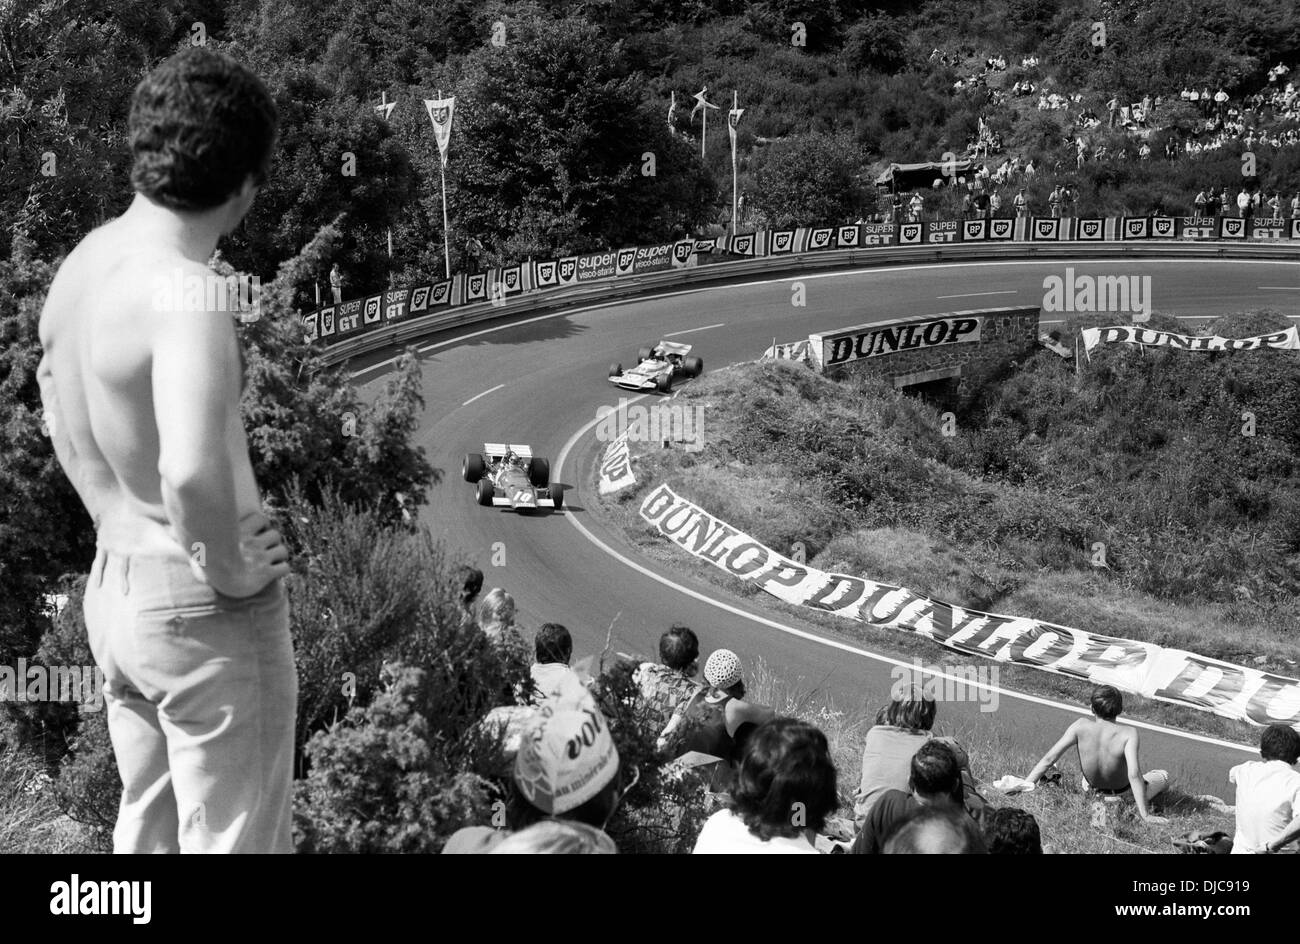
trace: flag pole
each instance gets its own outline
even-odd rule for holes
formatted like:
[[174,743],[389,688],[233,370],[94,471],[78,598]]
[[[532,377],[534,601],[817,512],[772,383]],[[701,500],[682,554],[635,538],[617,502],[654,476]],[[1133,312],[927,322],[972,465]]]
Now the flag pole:
[[701,148],[701,156],[703,160],[705,157],[705,145],[707,134],[707,120],[708,108],[704,107],[702,110],[703,123],[702,121]]
[[[445,171],[446,163],[445,156],[440,154],[440,170],[442,206],[444,229],[444,260],[445,266],[444,275],[445,279],[450,279],[449,226],[448,219]],[[438,99],[442,100],[441,89],[438,89]]]
[[[733,236],[738,234],[737,215],[737,164],[736,129],[731,127],[733,119],[729,114],[729,121],[732,157],[733,185],[732,218],[732,228]],[[733,89],[733,115],[738,107],[738,92]]]

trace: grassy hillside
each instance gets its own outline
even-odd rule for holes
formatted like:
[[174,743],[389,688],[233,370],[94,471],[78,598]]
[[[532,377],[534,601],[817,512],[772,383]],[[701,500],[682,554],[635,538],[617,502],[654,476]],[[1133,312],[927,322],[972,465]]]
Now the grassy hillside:
[[[785,554],[801,543],[809,561],[821,569],[861,575],[978,609],[1034,617],[1108,635],[1143,640],[1295,676],[1299,652],[1294,631],[1300,616],[1300,429],[1289,406],[1300,393],[1296,356],[1291,351],[1210,355],[1138,350],[1118,345],[1098,350],[1077,378],[1072,364],[1042,350],[1013,373],[965,394],[951,437],[943,433],[946,404],[927,404],[863,376],[837,383],[790,363],[756,363],[708,375],[682,391],[675,402],[704,408],[703,451],[639,449],[638,486],[604,505],[647,551],[689,567],[679,549],[668,545],[635,514],[646,488],[664,481],[711,512]],[[934,654],[932,643],[826,616],[837,629],[901,651]],[[1246,728],[1168,706],[1149,704],[1150,715],[1241,738]],[[1078,700],[1081,685],[1010,665],[1003,678]],[[1256,312],[1222,319],[1213,330],[1242,337],[1279,322],[1276,313]],[[710,567],[707,576],[745,595],[759,591]],[[1243,435],[1243,414],[1254,414],[1252,435]]]

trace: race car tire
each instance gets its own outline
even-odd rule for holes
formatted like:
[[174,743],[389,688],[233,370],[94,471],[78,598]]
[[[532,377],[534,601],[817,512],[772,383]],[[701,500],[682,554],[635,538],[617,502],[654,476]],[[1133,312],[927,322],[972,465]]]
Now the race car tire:
[[482,454],[466,454],[463,464],[462,470],[463,478],[468,482],[477,482],[482,479],[486,472],[486,466],[484,458]]
[[546,487],[549,483],[549,464],[548,459],[534,456],[530,459],[529,466],[529,479],[531,484],[535,487],[539,488]]
[[549,488],[549,496],[554,503],[554,507],[557,511],[563,507],[564,495],[564,489],[559,485],[551,485]]
[[684,359],[683,365],[685,373],[690,377],[697,377],[701,375],[703,371],[703,363],[701,358],[696,356],[689,356]]
[[476,498],[479,505],[488,506],[492,506],[495,490],[493,484],[489,479],[483,478],[478,481]]
[[666,394],[671,392],[672,386],[672,377],[670,373],[665,373],[657,378],[655,382],[656,389],[660,392]]
[[623,372],[621,364],[617,363],[615,364],[611,364],[609,369],[608,376],[611,378],[615,378],[621,376]]
[[643,347],[638,350],[637,359],[638,364],[650,359],[653,355],[653,346],[646,347]]

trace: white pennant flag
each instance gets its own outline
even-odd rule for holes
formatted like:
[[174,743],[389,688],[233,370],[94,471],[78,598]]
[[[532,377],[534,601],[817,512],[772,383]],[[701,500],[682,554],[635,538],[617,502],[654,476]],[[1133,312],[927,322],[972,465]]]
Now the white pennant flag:
[[373,109],[386,120],[390,118],[391,114],[397,103],[396,101],[377,105]]
[[737,127],[739,121],[745,110],[737,107],[733,103],[733,107],[728,114],[728,122],[731,144],[734,153],[736,145]]
[[431,119],[439,149],[442,163],[445,167],[446,163],[454,109],[454,97],[443,99],[423,100]]
[[692,121],[697,113],[703,108],[709,108],[717,110],[718,106],[708,102],[705,97],[707,90],[707,86],[704,86],[699,93],[693,96],[697,104],[693,108],[690,116]]

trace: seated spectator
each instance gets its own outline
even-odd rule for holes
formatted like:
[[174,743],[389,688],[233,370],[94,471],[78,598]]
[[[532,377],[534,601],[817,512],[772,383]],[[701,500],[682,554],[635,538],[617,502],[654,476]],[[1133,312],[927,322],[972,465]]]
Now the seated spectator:
[[608,835],[601,830],[580,822],[548,819],[537,823],[507,837],[491,849],[491,854],[618,854],[617,848]]
[[529,669],[536,691],[533,699],[536,703],[582,686],[581,680],[569,666],[572,655],[572,638],[566,627],[557,623],[545,623],[539,628],[534,644],[536,661]]
[[1170,778],[1165,770],[1155,770],[1142,775],[1139,758],[1139,736],[1136,728],[1120,724],[1115,720],[1123,709],[1122,695],[1113,686],[1095,686],[1090,701],[1094,718],[1076,720],[1027,776],[1028,783],[1035,783],[1072,747],[1076,748],[1085,789],[1109,797],[1132,797],[1142,819],[1149,823],[1166,823],[1167,819],[1151,814],[1149,803],[1167,787]]
[[758,727],[746,747],[726,808],[712,815],[704,825],[693,850],[694,854],[817,854],[814,839],[838,805],[837,776],[825,735],[817,727],[792,718],[775,718]]
[[723,759],[734,767],[742,756],[745,742],[755,729],[776,716],[771,708],[744,701],[745,689],[740,659],[731,650],[721,649],[711,654],[706,663],[704,674],[708,689],[684,711],[679,752],[685,753],[693,751]]
[[443,848],[443,854],[487,853],[508,836],[548,817],[576,821],[603,831],[623,796],[618,755],[606,720],[592,698],[586,697],[579,701],[553,701],[537,710],[523,733],[513,766],[513,789],[505,810],[504,823],[494,826],[468,826],[454,833]]
[[1265,728],[1260,739],[1260,761],[1251,761],[1232,767],[1228,780],[1236,786],[1236,826],[1232,854],[1300,853],[1300,783],[1300,774],[1294,768],[1300,756],[1300,732],[1285,724],[1272,724]]
[[919,810],[902,822],[886,840],[882,849],[883,854],[985,854],[989,851],[979,830],[971,818],[958,810],[941,806],[930,806]]
[[[860,829],[875,802],[888,790],[903,791],[908,789],[912,759],[919,748],[933,738],[932,730],[937,712],[937,702],[932,698],[927,698],[920,688],[913,688],[904,698],[895,698],[877,714],[876,723],[867,733],[863,751],[861,783],[854,797],[854,822]],[[965,751],[952,739],[942,738],[958,758],[963,780],[963,800],[975,815],[985,803],[976,790]]]
[[1031,813],[1012,807],[989,810],[984,819],[984,835],[989,854],[1043,854],[1038,823]]
[[472,623],[476,621],[476,600],[482,588],[483,580],[483,573],[477,568],[466,564],[457,569],[456,578],[461,587],[460,600],[463,622]]
[[879,854],[887,837],[910,816],[922,808],[930,806],[947,807],[970,818],[963,805],[963,784],[959,759],[950,746],[937,740],[930,740],[920,746],[910,761],[909,787],[910,793],[893,789],[885,791],[874,803],[851,848],[853,854]]
[[634,673],[633,680],[640,688],[641,695],[660,720],[661,729],[666,728],[681,711],[696,697],[704,692],[704,686],[695,680],[699,667],[699,644],[696,634],[688,627],[676,623],[663,633],[659,642],[660,664],[646,662],[641,664]]

